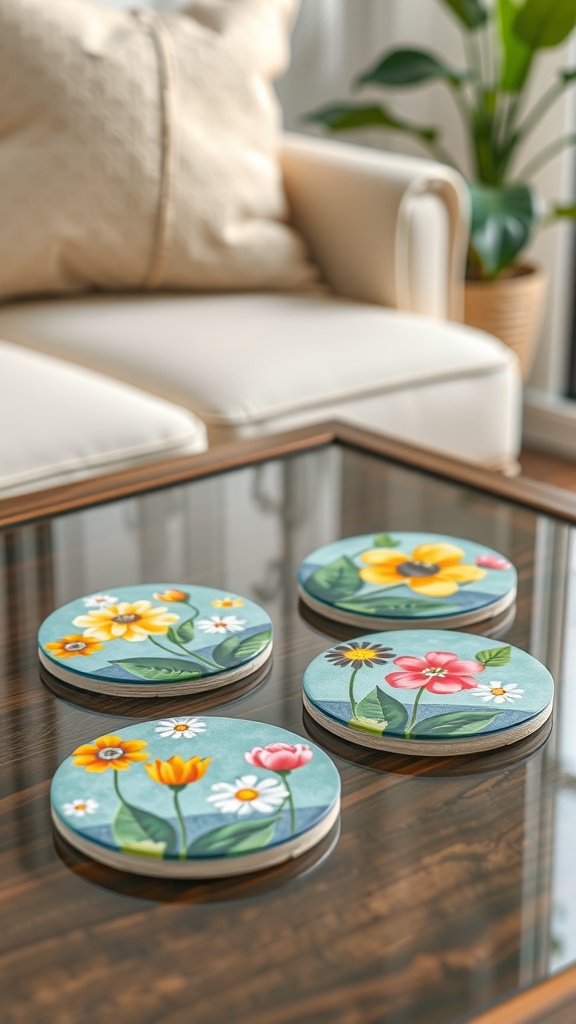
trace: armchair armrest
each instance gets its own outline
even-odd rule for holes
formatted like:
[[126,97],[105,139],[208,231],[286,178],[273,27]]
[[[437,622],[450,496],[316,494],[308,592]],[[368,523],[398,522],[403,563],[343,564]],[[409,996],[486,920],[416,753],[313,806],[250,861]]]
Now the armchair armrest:
[[467,238],[468,204],[464,183],[459,174],[450,168],[431,161],[389,153],[321,138],[285,133],[281,157],[285,186],[295,225],[303,235],[330,288],[347,297],[440,318],[462,319],[462,292]]

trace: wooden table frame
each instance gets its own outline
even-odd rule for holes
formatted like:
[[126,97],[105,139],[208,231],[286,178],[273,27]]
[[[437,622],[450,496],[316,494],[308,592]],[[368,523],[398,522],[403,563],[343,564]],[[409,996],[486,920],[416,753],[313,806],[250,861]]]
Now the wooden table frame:
[[[576,496],[558,488],[522,479],[509,478],[389,439],[378,434],[335,421],[327,421],[312,426],[276,435],[270,435],[221,447],[203,454],[153,462],[128,470],[0,501],[0,527],[10,527],[172,486],[226,471],[296,454],[335,443],[355,448],[486,493],[560,519],[570,524],[576,524]],[[576,964],[471,1018],[474,1024],[567,1024],[575,1019],[576,997]]]

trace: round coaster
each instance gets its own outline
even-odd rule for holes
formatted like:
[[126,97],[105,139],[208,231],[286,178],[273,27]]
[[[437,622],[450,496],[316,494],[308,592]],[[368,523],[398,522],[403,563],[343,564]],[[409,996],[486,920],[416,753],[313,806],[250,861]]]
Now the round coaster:
[[41,625],[38,636],[39,656],[42,665],[62,681],[92,692],[112,695],[153,697],[203,692],[237,682],[261,670],[272,654],[272,624],[264,610],[251,601],[217,589],[183,584],[154,584],[115,588],[112,592],[96,594],[75,600],[53,612]]
[[59,766],[51,785],[51,813],[56,830],[78,851],[113,868],[158,877],[215,878],[263,869],[301,855],[321,841],[339,818],[340,780],[336,767],[320,748],[283,729],[257,722],[216,717],[181,716],[142,723],[83,743]]
[[344,539],[320,548],[308,556],[299,568],[299,590],[302,601],[321,615],[339,622],[371,629],[390,626],[447,625],[451,628],[469,625],[498,615],[515,602],[517,577],[514,567],[504,556],[485,546],[469,541],[436,534],[399,532],[364,535]]
[[517,742],[539,729],[551,714],[554,688],[552,677],[542,664],[522,650],[475,634],[431,630],[378,632],[333,647],[312,661],[304,673],[303,696],[305,708],[315,721],[338,736],[363,746],[408,754],[445,756],[493,749]]

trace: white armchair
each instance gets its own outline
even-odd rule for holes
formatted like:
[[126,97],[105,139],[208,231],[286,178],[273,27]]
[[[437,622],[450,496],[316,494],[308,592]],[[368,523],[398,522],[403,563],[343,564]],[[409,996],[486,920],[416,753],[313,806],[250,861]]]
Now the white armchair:
[[[282,155],[285,183],[295,222],[306,239],[328,286],[306,292],[92,295],[79,298],[21,301],[0,306],[0,339],[82,367],[84,375],[97,371],[100,388],[111,378],[133,392],[151,394],[175,407],[174,435],[181,443],[184,416],[189,418],[191,451],[201,446],[198,419],[206,425],[210,444],[329,418],[347,419],[391,436],[477,464],[506,471],[513,468],[520,446],[521,383],[515,356],[495,338],[459,324],[467,212],[461,181],[455,173],[437,164],[308,137],[286,136]],[[51,421],[60,423],[51,453],[46,400],[35,421],[35,410],[27,404],[17,425],[23,481],[14,483],[14,467],[0,445],[0,495],[47,486],[64,478],[59,466],[75,455],[75,477],[114,468],[114,459],[98,460],[93,432],[83,439],[81,422],[62,392],[52,404]],[[147,434],[138,450],[138,459],[166,454],[167,442],[158,447],[149,406]],[[11,390],[10,373],[1,372],[1,387]],[[63,443],[69,421],[72,452]],[[44,434],[40,452],[37,443],[39,430]]]

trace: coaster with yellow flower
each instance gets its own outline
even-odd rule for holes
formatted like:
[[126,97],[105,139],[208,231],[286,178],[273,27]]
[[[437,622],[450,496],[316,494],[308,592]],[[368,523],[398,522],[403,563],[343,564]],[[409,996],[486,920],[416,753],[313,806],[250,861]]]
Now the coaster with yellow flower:
[[327,545],[311,553],[298,568],[299,591],[302,601],[315,612],[329,620],[369,629],[404,626],[443,626],[457,628],[494,618],[512,605],[516,596],[517,575],[513,565],[502,555],[482,544],[437,534],[397,532],[373,534],[351,537]]
[[77,599],[53,612],[41,625],[38,638],[39,656],[42,666],[62,681],[91,692],[120,696],[152,697],[199,693],[252,678],[263,671],[272,654],[272,624],[265,611],[250,600],[211,588],[181,584],[157,584],[115,588],[111,593],[98,593]]
[[405,754],[446,756],[485,751],[509,745],[527,737],[540,728],[552,714],[554,687],[552,676],[542,664],[523,650],[474,634],[453,631],[411,630],[374,633],[334,646],[312,661],[304,673],[303,704],[314,720],[334,734],[362,746]]
[[171,878],[216,878],[259,870],[299,856],[320,842],[338,822],[340,803],[340,781],[338,771],[324,750],[281,728],[257,722],[216,717],[177,717],[142,723],[80,744],[57,770],[51,785],[51,812],[55,829],[81,853],[114,868],[139,874]]

